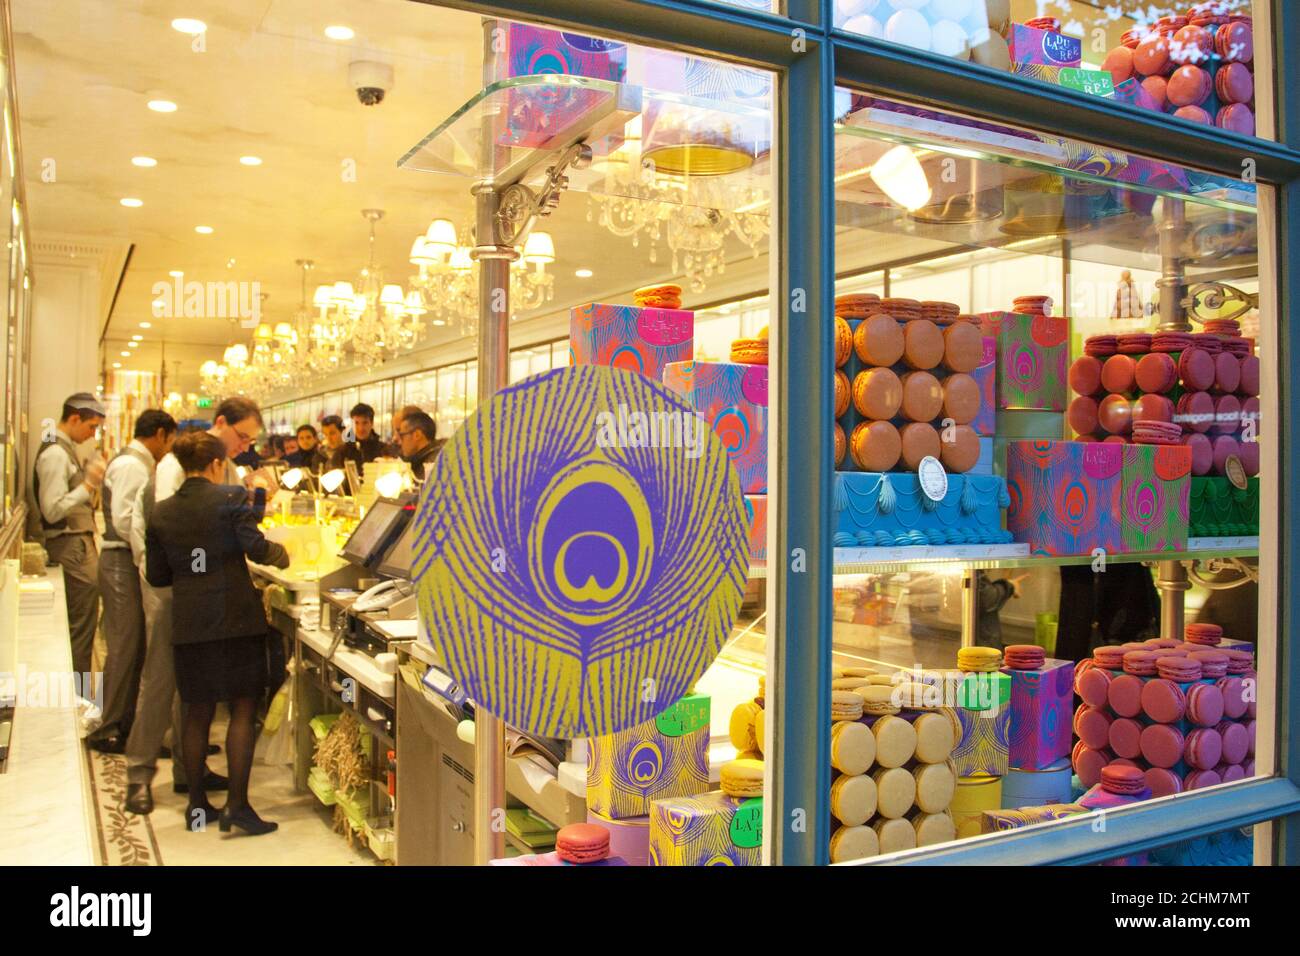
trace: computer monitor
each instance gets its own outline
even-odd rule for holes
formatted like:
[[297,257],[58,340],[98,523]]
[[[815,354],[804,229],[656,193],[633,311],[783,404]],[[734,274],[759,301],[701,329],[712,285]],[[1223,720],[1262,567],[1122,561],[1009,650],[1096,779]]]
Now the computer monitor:
[[356,563],[371,567],[389,548],[409,520],[412,512],[408,506],[410,502],[398,500],[378,499],[367,512],[342,549],[343,556]]
[[416,548],[417,522],[412,518],[406,525],[405,529],[377,566],[378,573],[386,577],[411,579],[411,566]]

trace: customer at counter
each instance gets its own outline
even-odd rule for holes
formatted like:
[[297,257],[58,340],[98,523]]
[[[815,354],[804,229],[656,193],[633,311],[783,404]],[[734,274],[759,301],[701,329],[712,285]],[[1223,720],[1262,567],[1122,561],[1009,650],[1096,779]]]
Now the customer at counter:
[[334,460],[333,467],[343,467],[347,461],[354,461],[359,472],[366,463],[383,456],[386,452],[385,444],[374,432],[374,419],[375,413],[373,407],[364,403],[357,403],[349,413],[353,426],[354,440],[345,444]]
[[421,410],[416,409],[405,414],[397,434],[401,458],[408,463],[415,478],[420,481],[425,480],[427,467],[431,465],[441,451],[442,443],[437,441],[436,432],[436,424],[430,416]]
[[342,418],[337,415],[329,415],[322,420],[321,429],[323,440],[317,447],[318,466],[314,469],[322,472],[342,467],[342,452],[344,447]]
[[[216,821],[222,833],[237,827],[254,836],[274,831],[278,824],[261,819],[247,801],[255,738],[254,718],[257,704],[267,690],[267,624],[260,597],[249,576],[246,559],[286,569],[290,559],[282,545],[268,541],[257,527],[257,508],[249,506],[244,487],[221,484],[226,474],[226,446],[218,437],[203,432],[178,439],[173,450],[186,478],[175,495],[157,504],[145,533],[146,578],[152,586],[173,588],[172,637],[176,684],[185,707],[183,737],[189,792],[186,820],[192,831]],[[228,800],[219,815],[206,798],[204,762],[211,722],[218,702],[229,704],[230,716],[226,742],[229,777]]]
[[311,424],[303,424],[298,427],[295,436],[296,448],[286,454],[285,461],[291,467],[306,468],[313,471],[318,470],[316,450],[318,446],[318,439],[316,430]]
[[419,405],[408,404],[395,411],[392,416],[392,442],[388,445],[387,457],[401,458],[401,448],[400,435],[405,417],[412,414],[423,412]]

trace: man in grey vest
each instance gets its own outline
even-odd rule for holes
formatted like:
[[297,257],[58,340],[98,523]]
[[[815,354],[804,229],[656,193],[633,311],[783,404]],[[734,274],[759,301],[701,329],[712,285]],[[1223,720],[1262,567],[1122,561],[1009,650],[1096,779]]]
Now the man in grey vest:
[[153,474],[156,464],[169,452],[178,425],[168,412],[148,408],[136,419],[132,440],[108,463],[102,494],[105,527],[100,558],[98,578],[103,605],[103,627],[107,646],[103,721],[91,740],[92,746],[107,752],[123,752],[134,713],[145,649],[145,623],[140,580],[130,547],[134,501]]
[[98,561],[95,537],[94,498],[103,480],[106,465],[101,455],[96,454],[83,468],[77,447],[92,438],[105,417],[104,407],[92,393],[82,392],[70,396],[63,405],[61,419],[45,439],[35,458],[33,487],[50,560],[62,567],[73,667],[83,682],[83,697],[93,696],[89,685],[94,640],[99,616]]
[[[188,793],[188,783],[184,774],[179,705],[173,661],[171,626],[171,587],[155,588],[143,579],[144,532],[155,504],[173,495],[184,482],[184,474],[173,454],[167,454],[159,463],[152,478],[135,497],[130,542],[142,584],[147,635],[144,667],[139,688],[135,719],[126,747],[128,788],[124,808],[134,814],[150,814],[154,807],[151,785],[167,729],[172,728],[172,765],[174,793]],[[228,452],[226,484],[241,484],[230,458],[250,447],[264,424],[257,403],[238,395],[223,400],[217,408],[210,434],[222,439]],[[208,792],[226,789],[226,778],[208,769],[203,786]]]

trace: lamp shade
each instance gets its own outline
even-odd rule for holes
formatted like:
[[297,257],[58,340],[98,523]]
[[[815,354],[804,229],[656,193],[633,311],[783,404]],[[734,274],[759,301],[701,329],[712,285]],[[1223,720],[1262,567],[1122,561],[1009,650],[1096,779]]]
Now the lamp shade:
[[448,219],[436,219],[431,224],[425,235],[426,244],[431,247],[431,252],[451,253],[458,245],[458,239],[455,225]]
[[421,294],[418,290],[412,290],[406,295],[405,302],[405,308],[407,313],[411,315],[422,315],[427,312]]
[[293,468],[284,472],[280,479],[281,486],[291,490],[296,489],[301,482],[303,477],[303,470],[300,468]]
[[286,321],[281,321],[275,325],[273,333],[275,338],[283,340],[289,339],[293,333],[293,327]]
[[334,283],[332,295],[332,301],[334,304],[347,306],[352,302],[354,295],[354,290],[351,282],[341,281]]
[[267,341],[273,339],[273,331],[271,326],[267,323],[258,323],[253,336],[259,341]]
[[890,150],[872,166],[870,177],[891,200],[910,211],[918,209],[930,202],[932,192],[923,168],[910,148],[904,145],[899,145]]
[[530,263],[550,263],[555,261],[555,248],[551,234],[544,232],[534,232],[529,235],[524,247],[523,254],[524,261]]
[[216,361],[209,359],[200,365],[200,375],[206,377],[210,377],[215,375],[218,367]]
[[332,304],[333,292],[333,286],[326,284],[317,287],[313,296],[313,306],[317,308],[327,308]]
[[413,242],[409,258],[410,264],[418,266],[430,265],[438,259],[424,236],[418,236]]
[[394,284],[388,284],[383,286],[380,296],[380,301],[384,306],[401,307],[404,303],[404,296],[402,288],[398,285]]
[[346,475],[342,469],[334,469],[323,474],[320,479],[321,487],[327,492],[332,493],[337,490],[342,485]]

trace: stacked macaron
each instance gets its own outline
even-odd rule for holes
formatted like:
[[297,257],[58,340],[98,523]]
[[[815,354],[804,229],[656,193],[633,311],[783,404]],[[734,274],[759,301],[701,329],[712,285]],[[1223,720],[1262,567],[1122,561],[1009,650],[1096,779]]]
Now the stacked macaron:
[[1069,384],[1075,396],[1068,409],[1067,419],[1078,440],[1144,444],[1187,445],[1192,449],[1192,475],[1225,474],[1229,458],[1236,455],[1248,477],[1258,472],[1259,361],[1249,340],[1241,338],[1236,320],[1211,320],[1203,333],[1166,332],[1092,336],[1085,341],[1084,352],[1069,368]]
[[1109,51],[1101,67],[1110,73],[1119,98],[1150,110],[1172,113],[1186,119],[1248,135],[1255,134],[1252,18],[1225,12],[1223,2],[1193,4],[1184,15],[1161,16],[1152,26],[1138,26],[1123,33],[1122,45]]
[[858,719],[834,718],[831,741],[832,782],[830,800],[834,826],[830,846],[831,862],[839,862],[951,841],[956,837],[956,827],[949,809],[957,784],[956,772],[950,758],[960,729],[954,715],[942,709],[923,709],[923,689],[869,667],[849,666],[833,668],[833,696],[845,693],[858,697]]
[[1157,797],[1253,775],[1253,704],[1247,691],[1247,674],[1253,674],[1253,655],[1244,648],[1215,649],[1212,644],[1191,642],[1193,634],[1202,642],[1221,639],[1221,630],[1214,625],[1188,624],[1184,644],[1169,638],[1096,649],[1092,658],[1076,668],[1075,689],[1083,702],[1074,715],[1073,729],[1078,740],[1072,751],[1072,764],[1084,787],[1106,786],[1107,772],[1120,765],[1122,775],[1141,774],[1145,785]]
[[[730,358],[732,362],[744,364],[753,364],[768,365],[768,328],[764,325],[754,338],[740,338],[732,341],[730,352]],[[837,325],[837,336],[841,333]],[[844,331],[847,337],[847,326]],[[840,346],[837,340],[837,351]]]
[[[970,373],[983,361],[983,341],[976,325],[959,320],[960,308],[955,303],[879,297],[866,294],[840,296],[836,305],[837,383],[841,372],[849,384],[847,407],[837,397],[835,435],[836,467],[873,472],[914,471],[928,455],[940,459],[948,471],[962,474],[975,466],[980,456],[980,441],[971,424],[982,408],[981,389]],[[938,425],[950,418],[954,427],[942,432]]]

